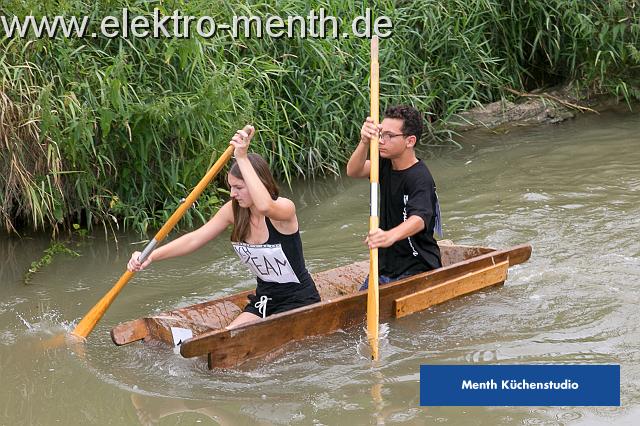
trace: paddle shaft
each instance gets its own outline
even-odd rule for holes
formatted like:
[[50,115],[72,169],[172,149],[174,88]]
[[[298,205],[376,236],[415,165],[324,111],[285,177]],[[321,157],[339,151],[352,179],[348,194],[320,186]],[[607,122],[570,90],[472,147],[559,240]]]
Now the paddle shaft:
[[[378,360],[379,308],[378,254],[378,248],[370,249],[370,262],[367,307],[367,329],[368,337],[371,349],[371,355],[373,360]],[[370,142],[370,211],[369,230],[371,231],[379,227],[378,207],[379,155],[378,149],[379,141],[378,135],[375,135]],[[378,49],[378,37],[374,36],[371,41],[370,111],[370,114],[376,127],[379,125],[379,72]]]
[[[141,263],[145,261],[158,244],[164,239],[186,212],[191,207],[207,186],[216,176],[232,156],[235,147],[230,145],[191,192],[186,199],[177,209],[147,245],[141,254],[138,259]],[[84,338],[88,336],[122,289],[136,273],[128,270],[127,269],[113,287],[84,317],[73,330],[72,334],[79,337]]]

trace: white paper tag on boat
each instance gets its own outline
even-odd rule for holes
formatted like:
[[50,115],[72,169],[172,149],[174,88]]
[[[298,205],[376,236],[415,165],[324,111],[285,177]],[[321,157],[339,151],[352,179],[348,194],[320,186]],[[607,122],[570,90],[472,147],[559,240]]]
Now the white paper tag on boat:
[[174,346],[179,346],[185,341],[193,337],[193,333],[191,329],[182,328],[178,327],[170,327],[173,338]]
[[252,273],[266,282],[285,283],[293,282],[298,284],[299,281],[282,249],[280,244],[270,245],[256,245],[234,242],[232,244],[241,261],[250,269]]

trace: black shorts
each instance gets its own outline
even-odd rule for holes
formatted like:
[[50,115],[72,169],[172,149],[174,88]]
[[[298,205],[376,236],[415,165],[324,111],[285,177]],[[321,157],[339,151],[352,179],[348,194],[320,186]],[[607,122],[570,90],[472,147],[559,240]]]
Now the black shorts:
[[[249,303],[245,306],[244,311],[262,317],[268,316],[319,302],[321,299],[314,284],[305,286],[301,288],[301,284],[297,283],[288,284],[266,283],[263,285],[258,285],[255,295],[249,295]],[[266,310],[260,306],[266,301]]]

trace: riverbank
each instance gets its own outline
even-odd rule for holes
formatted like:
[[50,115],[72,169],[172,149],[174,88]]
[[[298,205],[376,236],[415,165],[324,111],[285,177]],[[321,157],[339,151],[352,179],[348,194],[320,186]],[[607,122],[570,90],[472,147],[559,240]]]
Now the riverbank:
[[[43,228],[53,233],[69,231],[74,228],[132,229],[143,234],[160,227],[225,148],[233,132],[250,121],[258,129],[254,149],[266,157],[281,181],[339,174],[368,111],[369,41],[358,37],[316,38],[307,35],[281,38],[255,37],[256,27],[248,35],[180,38],[42,38],[29,34],[24,38],[3,38],[0,45],[5,53],[0,59],[0,191],[0,217],[6,232]],[[521,93],[533,93],[536,89],[573,84],[577,89],[640,100],[640,51],[640,11],[626,2],[517,0],[512,2],[451,0],[436,2],[401,2],[385,0],[376,3],[375,17],[388,16],[393,23],[393,34],[380,42],[381,105],[410,103],[429,115],[427,140],[441,144],[451,143],[453,123],[462,112],[498,101],[519,104],[509,88]],[[322,6],[346,24],[367,13],[360,5],[342,0],[316,3],[288,0],[273,5],[230,1],[223,9],[204,0],[177,0],[173,6],[184,15],[213,17],[217,22],[231,22],[236,16],[307,16],[312,8]],[[46,2],[27,0],[2,13],[10,17],[62,15],[91,17],[96,22],[127,9],[130,15],[152,16],[156,3],[119,0],[95,5],[78,0]],[[209,218],[225,196],[224,182],[218,181],[188,213],[182,226],[192,227]],[[540,112],[560,121],[565,114],[544,110]]]
[[629,103],[623,98],[600,94],[596,95],[577,94],[569,88],[561,88],[556,90],[540,91],[525,93],[510,89],[506,89],[516,97],[512,100],[505,99],[455,114],[447,125],[450,130],[458,133],[463,132],[486,130],[497,132],[507,132],[514,127],[557,124],[591,114],[597,115],[606,111],[615,111],[622,113],[633,111],[635,102]]

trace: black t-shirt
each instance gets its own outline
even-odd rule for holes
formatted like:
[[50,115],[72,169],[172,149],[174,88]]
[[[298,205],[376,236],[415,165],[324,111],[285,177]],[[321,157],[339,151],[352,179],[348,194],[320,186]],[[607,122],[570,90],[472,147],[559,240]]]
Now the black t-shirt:
[[411,275],[441,267],[440,252],[434,235],[437,207],[436,187],[432,176],[426,165],[420,160],[406,170],[393,170],[391,160],[381,158],[379,165],[379,176],[381,197],[380,208],[380,228],[385,231],[395,227],[414,215],[422,218],[426,227],[418,233],[408,238],[398,241],[390,247],[379,249],[379,274],[394,278],[403,275]]

